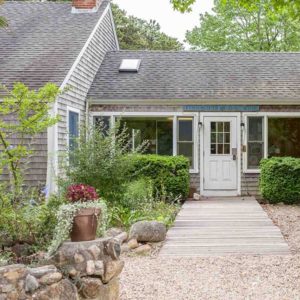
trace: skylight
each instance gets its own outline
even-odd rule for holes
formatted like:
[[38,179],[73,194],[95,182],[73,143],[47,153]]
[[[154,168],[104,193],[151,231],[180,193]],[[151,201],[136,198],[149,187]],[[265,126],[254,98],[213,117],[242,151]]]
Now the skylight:
[[140,66],[141,60],[139,59],[123,59],[121,62],[119,69],[119,72],[138,72]]

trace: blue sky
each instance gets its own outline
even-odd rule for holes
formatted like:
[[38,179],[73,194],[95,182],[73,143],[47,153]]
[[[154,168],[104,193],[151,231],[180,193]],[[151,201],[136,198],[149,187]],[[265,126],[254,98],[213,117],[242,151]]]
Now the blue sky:
[[213,5],[213,0],[197,0],[193,7],[192,12],[183,14],[173,10],[172,6],[168,0],[114,0],[113,2],[119,5],[121,8],[126,10],[128,14],[133,15],[140,18],[148,20],[153,19],[157,21],[161,26],[162,31],[171,36],[178,38],[182,43],[184,39],[186,31],[191,29],[195,26],[199,24],[199,13],[210,12]]

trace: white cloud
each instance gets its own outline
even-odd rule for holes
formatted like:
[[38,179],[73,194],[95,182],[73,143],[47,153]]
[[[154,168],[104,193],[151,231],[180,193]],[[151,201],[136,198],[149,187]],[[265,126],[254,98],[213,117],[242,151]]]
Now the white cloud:
[[169,0],[114,0],[114,3],[118,4],[122,9],[126,10],[129,15],[133,15],[140,18],[147,20],[153,19],[157,21],[161,26],[161,30],[170,36],[178,38],[182,43],[185,38],[185,34],[187,30],[191,30],[195,26],[199,24],[199,13],[210,12],[213,5],[213,0],[197,0],[192,8],[192,12],[183,14],[173,10],[172,6]]

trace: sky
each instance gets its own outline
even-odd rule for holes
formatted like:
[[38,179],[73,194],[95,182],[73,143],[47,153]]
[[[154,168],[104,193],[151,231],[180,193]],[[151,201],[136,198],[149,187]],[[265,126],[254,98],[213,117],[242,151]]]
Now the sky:
[[148,21],[152,19],[156,20],[161,26],[161,30],[170,36],[178,38],[182,43],[184,40],[186,31],[190,30],[199,24],[199,13],[210,12],[213,5],[213,0],[197,0],[192,8],[192,12],[183,14],[173,10],[172,6],[169,0],[114,0],[113,2],[119,5],[119,7],[127,11],[128,14],[144,19]]

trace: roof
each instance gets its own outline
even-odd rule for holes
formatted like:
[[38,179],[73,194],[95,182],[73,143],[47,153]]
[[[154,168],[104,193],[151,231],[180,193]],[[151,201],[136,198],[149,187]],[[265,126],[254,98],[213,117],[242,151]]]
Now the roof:
[[104,0],[96,13],[87,13],[77,14],[71,13],[71,4],[65,2],[61,3],[53,2],[28,2],[6,1],[0,8],[0,15],[6,17],[10,27],[0,30],[0,82],[10,88],[13,82],[20,81],[32,88],[36,89],[48,82],[52,82],[61,85],[68,72],[71,68],[76,59],[109,2]]
[[[277,101],[287,100],[294,104],[300,104],[300,53],[273,53],[253,52],[249,53],[233,52],[210,52],[188,51],[175,52],[169,51],[113,51],[107,53],[90,89],[88,96],[92,102],[101,103],[117,100],[121,103],[141,102],[149,100],[170,100],[177,103],[181,101],[190,102],[205,102],[209,103],[220,100],[235,103],[241,101],[262,104],[268,100]],[[141,59],[140,70],[136,73],[119,72],[119,67],[122,59],[133,59]]]

